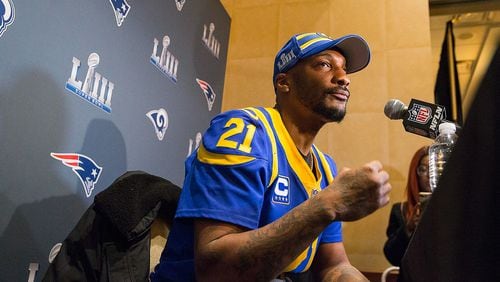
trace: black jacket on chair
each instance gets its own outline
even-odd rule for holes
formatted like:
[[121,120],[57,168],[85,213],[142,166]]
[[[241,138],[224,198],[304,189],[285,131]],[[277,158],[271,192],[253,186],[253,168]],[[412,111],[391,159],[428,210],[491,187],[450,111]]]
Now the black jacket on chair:
[[170,223],[175,213],[181,189],[166,179],[140,171],[131,171],[126,173],[118,178],[105,190],[95,196],[94,202],[84,213],[75,227],[64,241],[59,252],[45,274],[42,281],[149,281],[150,244],[150,228],[155,218],[160,217]]

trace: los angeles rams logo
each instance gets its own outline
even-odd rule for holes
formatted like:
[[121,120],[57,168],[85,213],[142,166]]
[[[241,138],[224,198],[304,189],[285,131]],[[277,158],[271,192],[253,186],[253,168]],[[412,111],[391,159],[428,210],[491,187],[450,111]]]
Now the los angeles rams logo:
[[212,107],[216,97],[216,95],[214,91],[210,85],[205,81],[196,78],[196,80],[200,87],[203,91],[205,97],[207,101],[208,106],[208,110],[211,111]]
[[116,22],[118,27],[120,27],[128,14],[130,9],[130,5],[127,2],[127,0],[110,0],[111,5],[112,5],[115,16]]
[[15,9],[13,4],[11,0],[0,0],[0,37],[1,37],[7,28],[9,26],[12,24],[15,18]]
[[50,153],[51,157],[62,162],[66,166],[70,167],[73,171],[79,178],[83,186],[85,193],[86,197],[90,197],[92,192],[94,189],[97,182],[102,171],[102,167],[98,166],[92,159],[84,155],[75,153]]
[[147,113],[146,115],[150,120],[153,124],[158,140],[163,140],[166,131],[168,127],[168,115],[166,110],[162,108],[161,108],[157,110],[152,110]]

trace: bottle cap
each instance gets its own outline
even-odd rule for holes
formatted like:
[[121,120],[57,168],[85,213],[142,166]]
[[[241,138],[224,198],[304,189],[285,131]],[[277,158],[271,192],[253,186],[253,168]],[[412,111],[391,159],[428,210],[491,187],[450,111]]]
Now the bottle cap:
[[439,133],[446,133],[444,134],[454,133],[456,131],[456,127],[454,123],[448,122],[444,122],[439,125]]

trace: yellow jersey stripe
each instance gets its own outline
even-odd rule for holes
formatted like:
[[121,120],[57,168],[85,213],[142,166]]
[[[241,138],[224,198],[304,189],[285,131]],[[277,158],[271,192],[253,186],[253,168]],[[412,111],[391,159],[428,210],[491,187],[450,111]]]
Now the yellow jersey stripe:
[[[313,196],[312,195],[312,191],[316,188],[319,190],[321,179],[321,175],[318,169],[315,176],[304,159],[301,155],[298,149],[294,146],[294,142],[286,129],[277,110],[270,108],[266,108],[266,110],[270,115],[275,128],[282,140],[281,144],[284,150],[291,167],[296,174],[308,193],[309,197]],[[316,165],[317,165],[316,160],[314,160]]]
[[[295,269],[306,259],[309,259],[306,266],[303,271],[304,271],[308,270],[313,260],[318,242],[318,238],[316,238],[311,245],[307,248],[289,265],[285,268],[284,272],[289,272]],[[311,255],[307,258],[308,251],[311,247],[312,248],[311,253]]]
[[[272,152],[272,167],[271,174],[267,187],[269,187],[274,181],[277,177],[278,173],[278,161],[277,148],[275,136],[273,131],[268,121],[264,115],[259,109],[250,107],[243,109],[252,117],[257,117],[262,123],[270,139]],[[254,114],[249,113],[250,111],[254,113]]]
[[217,165],[232,165],[243,164],[255,160],[255,158],[253,157],[238,155],[222,154],[214,153],[207,151],[201,143],[198,149],[197,156],[198,160],[203,163]]
[[312,250],[311,251],[311,255],[307,264],[305,268],[304,267],[304,271],[307,271],[310,267],[313,261],[316,254],[316,250],[318,245],[318,238],[316,238],[314,242],[311,245]]
[[313,145],[315,148],[324,169],[328,183],[330,184],[333,182],[334,178],[332,174],[332,171],[330,166],[326,159],[326,158],[322,152],[320,151]]

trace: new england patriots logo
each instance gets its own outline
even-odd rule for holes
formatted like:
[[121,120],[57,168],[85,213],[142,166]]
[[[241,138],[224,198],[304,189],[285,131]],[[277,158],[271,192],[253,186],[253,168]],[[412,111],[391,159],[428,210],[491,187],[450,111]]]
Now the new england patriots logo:
[[7,27],[13,23],[15,16],[15,11],[14,6],[11,0],[0,0],[0,37],[2,36]]
[[49,153],[53,158],[61,161],[65,165],[71,168],[76,173],[80,180],[84,188],[85,193],[86,197],[90,197],[93,190],[97,182],[102,171],[102,167],[99,167],[93,160],[86,156],[81,154],[73,153]]
[[211,86],[205,81],[196,78],[196,80],[203,92],[207,101],[208,106],[208,110],[211,111],[212,107],[216,97],[216,95]]
[[157,137],[160,141],[164,138],[165,133],[168,127],[168,115],[165,109],[161,108],[157,110],[152,110],[147,113],[146,115],[150,120],[153,124]]
[[114,12],[117,24],[120,27],[122,23],[128,14],[130,7],[126,0],[110,0],[110,2],[113,7]]

